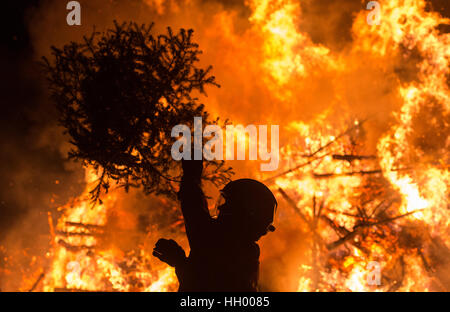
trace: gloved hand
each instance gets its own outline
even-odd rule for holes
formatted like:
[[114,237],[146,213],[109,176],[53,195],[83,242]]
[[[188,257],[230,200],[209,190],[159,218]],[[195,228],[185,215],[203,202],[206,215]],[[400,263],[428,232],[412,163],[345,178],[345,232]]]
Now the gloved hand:
[[171,240],[163,239],[159,239],[155,245],[153,251],[153,255],[162,261],[173,267],[183,263],[186,259],[185,252],[182,247],[177,244],[174,240],[170,239]]

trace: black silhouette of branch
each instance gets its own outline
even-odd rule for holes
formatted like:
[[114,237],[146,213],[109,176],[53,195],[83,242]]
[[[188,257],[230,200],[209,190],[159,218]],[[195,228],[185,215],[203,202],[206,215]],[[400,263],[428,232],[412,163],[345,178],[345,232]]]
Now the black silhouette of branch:
[[[52,59],[43,58],[43,65],[49,84],[52,97],[60,113],[60,121],[74,147],[68,156],[100,170],[99,178],[91,193],[93,200],[99,200],[102,191],[108,191],[111,179],[127,189],[131,186],[142,186],[146,193],[164,194],[174,199],[176,182],[180,181],[180,169],[171,156],[171,146],[174,140],[171,136],[171,129],[180,123],[192,127],[194,117],[202,117],[204,123],[218,123],[218,119],[210,121],[207,111],[193,94],[205,94],[205,85],[219,86],[210,72],[212,67],[202,68],[197,66],[201,52],[197,44],[193,42],[193,31],[182,29],[176,34],[169,28],[165,34],[153,35],[151,26],[128,23],[119,25],[115,21],[115,26],[104,33],[94,32],[81,43],[72,42],[61,49],[52,47]],[[228,181],[232,171],[219,162],[207,162],[211,173],[206,172],[203,179],[218,184]]]

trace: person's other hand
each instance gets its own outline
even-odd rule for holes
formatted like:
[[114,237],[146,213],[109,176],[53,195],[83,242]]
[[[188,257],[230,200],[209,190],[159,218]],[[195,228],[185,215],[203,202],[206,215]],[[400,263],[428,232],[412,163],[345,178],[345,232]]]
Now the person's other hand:
[[163,239],[159,239],[155,245],[153,251],[153,255],[162,261],[173,267],[174,267],[186,260],[185,252],[182,247],[177,244],[174,240],[170,239],[171,240]]

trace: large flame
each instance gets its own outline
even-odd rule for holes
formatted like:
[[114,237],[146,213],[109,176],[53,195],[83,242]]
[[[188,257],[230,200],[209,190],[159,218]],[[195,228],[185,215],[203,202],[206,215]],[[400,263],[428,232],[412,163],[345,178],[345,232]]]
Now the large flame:
[[[403,102],[395,117],[395,122],[389,131],[379,139],[377,146],[380,171],[400,197],[400,202],[389,209],[402,218],[403,225],[413,221],[417,229],[427,228],[433,237],[438,237],[444,241],[444,249],[448,250],[449,230],[448,187],[449,183],[448,156],[448,120],[450,104],[448,85],[450,50],[448,34],[440,34],[437,29],[438,24],[449,22],[437,14],[425,11],[425,1],[382,1],[382,21],[380,27],[370,28],[366,26],[366,11],[357,15],[353,25],[354,42],[352,54],[363,51],[377,57],[394,56],[401,50],[406,54],[413,50],[423,56],[417,66],[417,79],[413,82],[400,85],[397,91]],[[298,290],[343,290],[360,291],[383,290],[405,290],[424,291],[432,289],[448,290],[448,285],[443,285],[429,267],[423,252],[427,248],[420,237],[412,237],[412,246],[402,246],[398,240],[402,237],[395,223],[389,230],[378,225],[365,229],[365,233],[349,240],[343,255],[335,255],[328,259],[329,264],[315,264],[320,276],[314,281],[312,265],[302,267]],[[374,173],[374,164],[369,166],[362,161],[338,162],[329,155],[349,154],[365,152],[359,146],[350,151],[351,142],[339,141],[325,153],[317,153],[312,162],[276,180],[277,185],[299,199],[296,203],[313,223],[315,216],[310,204],[320,199],[326,210],[334,210],[326,216],[339,227],[346,228],[341,237],[348,236],[347,229],[355,230],[361,225],[354,216],[364,217],[355,209],[362,209],[360,199],[370,197],[386,198],[372,187],[368,189],[363,186],[370,180],[361,174]],[[290,123],[305,140],[297,150],[313,153],[333,140],[341,133],[317,118],[322,129],[314,127],[312,123]],[[384,271],[381,285],[372,288],[367,281],[369,271],[366,265],[373,260],[378,261]],[[298,68],[300,73],[304,71],[304,66],[297,64],[298,58],[291,58],[290,39],[281,49],[289,49],[279,60],[289,59],[291,66],[277,67],[292,72],[291,68]],[[395,263],[402,263],[401,277],[393,285],[390,271]],[[332,238],[334,234],[324,226],[315,226],[321,237]],[[377,241],[371,231],[393,231],[382,241]],[[318,179],[317,173],[328,173],[330,178],[325,181]],[[289,16],[278,24],[282,29],[293,16]],[[281,42],[286,33],[273,31],[273,35],[278,35]],[[313,54],[323,60],[326,54],[319,51]],[[323,267],[328,265],[333,269],[328,273]],[[428,123],[423,130],[419,128],[422,122]],[[395,252],[391,255],[388,248],[396,248]],[[344,172],[360,173],[340,176]],[[285,152],[287,158],[292,159],[291,153]],[[368,219],[374,217],[374,208]],[[345,71],[346,66],[337,67]]]

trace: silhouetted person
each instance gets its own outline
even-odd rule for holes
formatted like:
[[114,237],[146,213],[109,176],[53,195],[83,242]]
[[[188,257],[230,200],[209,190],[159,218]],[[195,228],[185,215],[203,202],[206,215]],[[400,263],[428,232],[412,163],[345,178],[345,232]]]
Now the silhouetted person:
[[183,161],[183,176],[179,193],[179,197],[185,222],[186,232],[191,249],[189,257],[186,257],[184,250],[173,240],[160,239],[156,244],[153,254],[161,260],[174,267],[180,284],[179,291],[257,291],[260,249],[257,243],[260,237],[275,229],[272,224],[277,202],[271,191],[263,184],[255,180],[247,179],[236,180],[228,183],[222,191],[217,206],[217,218],[212,218],[209,213],[205,196],[200,185],[200,180],[203,168],[202,161]]

